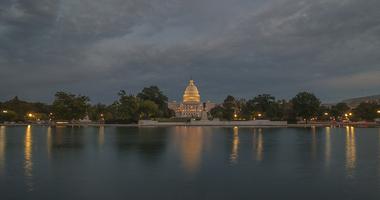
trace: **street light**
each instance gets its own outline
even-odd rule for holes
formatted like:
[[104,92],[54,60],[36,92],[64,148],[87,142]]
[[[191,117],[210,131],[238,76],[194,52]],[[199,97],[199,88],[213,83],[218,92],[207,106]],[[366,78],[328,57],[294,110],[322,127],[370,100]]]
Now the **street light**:
[[1,111],[4,113],[8,113],[8,111],[6,110]]
[[377,110],[377,113],[380,114],[380,110]]
[[28,113],[28,117],[32,118],[33,117],[35,116],[31,113]]
[[258,117],[262,117],[262,114],[260,113],[258,113]]
[[324,115],[327,116],[330,114],[326,112],[325,111]]

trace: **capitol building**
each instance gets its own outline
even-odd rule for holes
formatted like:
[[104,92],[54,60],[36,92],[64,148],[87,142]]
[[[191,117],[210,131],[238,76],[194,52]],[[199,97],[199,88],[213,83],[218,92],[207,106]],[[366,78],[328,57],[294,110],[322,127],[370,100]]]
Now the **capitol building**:
[[183,102],[179,103],[175,101],[171,102],[168,103],[168,108],[173,110],[175,113],[176,117],[185,118],[197,118],[201,117],[202,113],[202,111],[204,111],[208,113],[210,110],[216,106],[216,104],[208,101],[203,103],[202,104],[200,95],[198,89],[195,84],[193,80],[190,80],[188,85],[185,90],[183,96]]

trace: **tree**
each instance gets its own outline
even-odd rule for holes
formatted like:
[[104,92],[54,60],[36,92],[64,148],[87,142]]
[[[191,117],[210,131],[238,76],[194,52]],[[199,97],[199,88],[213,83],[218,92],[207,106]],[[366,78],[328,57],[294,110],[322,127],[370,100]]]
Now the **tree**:
[[89,103],[90,99],[86,96],[76,95],[70,93],[62,92],[57,92],[55,95],[55,99],[52,106],[53,108],[54,116],[56,119],[63,120],[78,120],[83,118],[86,116],[88,107],[89,107]]
[[242,115],[247,119],[263,118],[272,119],[280,119],[283,115],[283,113],[278,102],[275,101],[275,97],[271,95],[267,94],[261,94],[247,101],[242,111]]
[[110,113],[106,105],[102,104],[99,103],[99,104],[94,105],[89,108],[89,115],[90,119],[98,121],[99,120],[103,119],[107,120],[111,118],[112,115]]
[[332,116],[332,110],[328,107],[323,105],[319,107],[317,117],[318,115],[318,119],[324,121],[329,121],[331,116]]
[[336,119],[338,119],[342,117],[345,113],[349,112],[350,108],[346,103],[339,103],[331,107],[331,116],[335,118]]
[[354,110],[354,117],[357,119],[365,120],[369,121],[373,121],[378,115],[377,111],[379,107],[379,105],[375,103],[370,103],[362,102],[364,103],[360,103]]
[[37,102],[38,103],[28,102],[21,100],[16,96],[15,97],[8,101],[4,102],[1,106],[1,110],[9,110],[14,112],[15,114],[14,121],[24,121],[25,117],[28,113],[39,113],[45,115],[47,115],[50,111],[51,113],[51,106],[47,105],[46,104]]
[[297,115],[293,108],[293,105],[291,101],[282,100],[278,102],[278,106],[279,104],[281,115],[282,113],[281,119],[284,120],[288,121],[288,123],[296,123],[297,121]]
[[139,119],[139,99],[136,97],[132,95],[127,95],[125,91],[123,90],[118,93],[119,97],[119,99],[117,103],[116,102],[117,110],[117,119],[123,122],[128,122],[126,123],[133,122],[137,122]]
[[306,92],[300,92],[291,100],[293,105],[293,108],[298,117],[302,117],[302,118],[306,119],[306,123],[307,123],[309,119],[317,115],[321,103],[320,101],[314,94]]
[[138,98],[144,101],[147,100],[154,102],[158,106],[159,110],[158,116],[161,117],[171,117],[171,113],[169,109],[168,108],[168,97],[164,95],[162,91],[156,86],[149,86],[151,87],[146,87],[139,93],[137,95]]
[[229,95],[228,95],[224,101],[222,107],[223,105],[223,118],[227,120],[231,120],[234,119],[234,115],[236,114],[237,108],[237,102],[235,98],[233,96]]
[[155,102],[148,100],[144,100],[146,101],[141,101],[139,107],[140,119],[150,119],[157,116],[159,112],[159,108],[157,104]]
[[224,117],[224,108],[221,106],[219,105],[215,107],[210,110],[210,113],[213,118],[223,119]]
[[13,111],[9,110],[0,110],[0,122],[6,122],[15,121],[17,118],[17,113]]

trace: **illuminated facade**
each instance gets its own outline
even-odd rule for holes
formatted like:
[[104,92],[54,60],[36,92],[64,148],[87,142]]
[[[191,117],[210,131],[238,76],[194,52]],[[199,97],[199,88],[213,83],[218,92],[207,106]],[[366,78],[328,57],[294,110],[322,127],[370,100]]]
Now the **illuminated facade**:
[[183,95],[183,99],[182,103],[172,102],[168,103],[169,110],[170,109],[171,109],[175,111],[176,117],[181,117],[188,118],[192,117],[197,118],[201,117],[202,111],[208,112],[213,108],[215,107],[215,104],[208,101],[203,103],[201,102],[201,98],[198,89],[195,84],[193,80],[190,80],[188,85],[185,90]]

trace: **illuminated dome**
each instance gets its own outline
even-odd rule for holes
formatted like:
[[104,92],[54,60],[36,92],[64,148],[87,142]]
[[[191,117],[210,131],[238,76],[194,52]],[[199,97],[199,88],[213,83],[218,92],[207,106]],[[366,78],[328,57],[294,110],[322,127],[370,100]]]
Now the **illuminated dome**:
[[190,79],[189,84],[186,88],[183,97],[183,103],[200,103],[200,96],[197,87],[195,85],[193,80],[191,80]]

